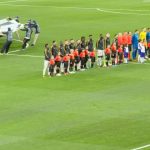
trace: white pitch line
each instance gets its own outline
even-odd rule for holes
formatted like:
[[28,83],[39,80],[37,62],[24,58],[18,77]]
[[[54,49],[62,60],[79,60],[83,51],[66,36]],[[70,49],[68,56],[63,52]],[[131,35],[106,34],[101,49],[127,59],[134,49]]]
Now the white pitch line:
[[[150,14],[138,13],[126,12],[114,11],[112,10],[114,9],[108,9],[107,7],[107,9],[101,8],[93,8],[79,7],[63,7],[63,6],[61,7],[57,6],[53,6],[39,5],[23,5],[9,4],[3,3],[5,4],[0,4],[3,5],[15,7],[26,7],[39,8],[44,7],[44,8],[48,7],[55,8],[60,8],[58,9],[62,8],[69,9],[73,9],[88,10],[95,10],[105,13],[117,14],[126,15],[133,15],[146,16],[150,16]],[[122,9],[122,10],[123,10],[127,11],[126,9]],[[117,9],[116,9],[113,10],[116,10],[117,10]],[[119,10],[121,10],[121,9],[118,9]],[[141,11],[143,10],[138,10]],[[136,11],[138,11],[137,9]]]
[[115,8],[100,8],[98,9],[109,10],[116,11],[114,10],[119,11],[127,11],[136,12],[134,11],[141,12],[150,12],[150,10],[144,10],[140,9],[142,10],[138,9],[137,10],[131,9],[127,9],[117,8],[119,9]]
[[34,55],[25,55],[13,54],[8,53],[8,55],[12,56],[25,57],[38,58],[44,58],[44,56]]
[[144,15],[149,16],[150,14],[146,14],[138,13],[133,13],[131,12],[127,13],[123,12],[113,11],[105,9],[101,9],[97,8],[97,11],[108,13],[115,14],[128,15],[138,15],[143,16]]
[[16,50],[8,52],[8,54],[13,53],[14,53],[22,50]]
[[147,145],[133,149],[131,150],[139,150],[150,147],[150,144]]
[[12,1],[4,1],[0,2],[0,4],[10,3],[14,2],[12,3],[16,2],[19,2],[26,1],[28,0],[14,0]]

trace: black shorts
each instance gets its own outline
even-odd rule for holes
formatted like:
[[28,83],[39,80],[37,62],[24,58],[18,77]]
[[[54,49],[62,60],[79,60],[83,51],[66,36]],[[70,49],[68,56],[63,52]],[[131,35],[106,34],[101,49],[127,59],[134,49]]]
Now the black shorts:
[[115,60],[116,56],[116,53],[112,52],[111,57],[112,58],[114,58]]
[[55,63],[58,68],[60,68],[61,62],[60,61],[56,61]]
[[78,64],[80,60],[79,56],[75,56],[75,64]]
[[124,59],[123,58],[123,53],[118,53],[119,59],[120,60]]
[[91,62],[95,62],[95,57],[89,57],[91,58]]
[[110,59],[110,54],[106,54],[106,60],[109,61]]
[[85,62],[87,62],[89,58],[89,56],[87,55],[85,55]]
[[64,68],[68,68],[68,61],[66,62],[64,62]]
[[74,58],[73,60],[72,58],[70,61],[70,66],[73,67],[75,62]]
[[54,71],[55,65],[50,65],[49,68],[49,72],[53,73]]
[[85,57],[81,58],[80,57],[81,62],[81,66],[83,66],[85,63]]
[[132,50],[132,45],[130,43],[128,46],[130,53]]

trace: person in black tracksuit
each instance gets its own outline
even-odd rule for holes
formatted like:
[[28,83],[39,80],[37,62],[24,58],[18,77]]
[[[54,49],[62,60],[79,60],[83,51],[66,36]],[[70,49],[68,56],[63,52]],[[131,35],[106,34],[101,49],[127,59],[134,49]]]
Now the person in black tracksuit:
[[57,56],[59,51],[57,45],[56,41],[53,41],[53,44],[51,49],[52,53],[52,54],[54,57],[55,58]]
[[84,36],[82,36],[81,39],[81,49],[84,50],[85,50],[86,46],[86,41]]
[[27,49],[28,43],[30,41],[32,32],[31,28],[28,26],[27,25],[23,31],[26,31],[26,35],[23,41],[22,49],[24,50],[26,47]]
[[70,54],[70,46],[68,41],[66,39],[64,46],[66,53]]
[[40,33],[40,28],[39,24],[35,21],[33,21],[32,28],[34,28],[35,32],[35,36],[32,44],[30,45],[33,46],[35,45]]
[[91,52],[94,50],[94,46],[93,42],[92,35],[89,35],[89,40],[87,41],[88,51]]
[[1,51],[1,53],[6,54],[7,54],[12,43],[13,38],[13,34],[11,28],[8,28],[8,31],[3,33],[4,34],[6,34],[7,38],[7,39]]

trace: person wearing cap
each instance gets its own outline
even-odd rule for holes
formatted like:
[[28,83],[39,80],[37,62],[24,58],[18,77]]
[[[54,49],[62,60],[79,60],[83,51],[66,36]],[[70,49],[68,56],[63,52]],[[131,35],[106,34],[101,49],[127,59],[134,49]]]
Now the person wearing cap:
[[33,42],[31,45],[32,46],[34,46],[36,43],[38,39],[40,32],[40,27],[38,23],[34,20],[32,26],[32,28],[36,29],[35,30],[35,34]]
[[13,34],[11,28],[8,28],[8,31],[3,33],[4,34],[6,34],[7,38],[7,39],[1,51],[1,53],[6,54],[7,54],[12,43],[13,39]]

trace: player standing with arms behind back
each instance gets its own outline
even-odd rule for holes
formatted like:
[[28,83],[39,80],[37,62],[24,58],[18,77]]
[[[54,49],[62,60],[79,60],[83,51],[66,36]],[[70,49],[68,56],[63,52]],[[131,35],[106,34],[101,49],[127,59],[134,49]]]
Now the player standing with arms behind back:
[[43,77],[45,77],[46,73],[47,70],[48,72],[48,74],[49,76],[49,71],[48,70],[49,66],[49,62],[51,57],[51,54],[50,49],[48,44],[45,44],[44,57],[44,62],[43,73]]

